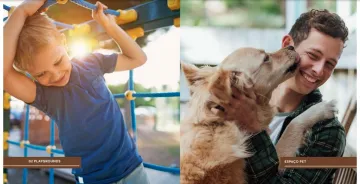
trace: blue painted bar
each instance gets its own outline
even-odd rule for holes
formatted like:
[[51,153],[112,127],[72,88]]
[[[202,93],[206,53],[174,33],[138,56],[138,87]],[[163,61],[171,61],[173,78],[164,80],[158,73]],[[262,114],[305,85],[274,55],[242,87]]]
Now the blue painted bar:
[[52,152],[55,153],[60,154],[64,154],[63,150],[57,149],[52,149]]
[[[95,10],[97,8],[96,5],[90,3],[83,0],[69,0],[72,2],[78,5],[91,10]],[[108,9],[104,10],[105,15],[106,14],[110,14],[112,15],[119,16],[120,14],[120,12],[118,12],[115,10]]]
[[[137,140],[137,132],[136,123],[135,106],[135,102],[136,101],[132,100],[130,102],[130,108],[132,129],[133,131],[133,138],[136,144]],[[129,72],[129,76],[128,89],[130,90],[134,90],[133,70],[130,70]]]
[[70,29],[74,29],[74,26],[67,24],[55,21],[52,22],[57,26],[64,28]]
[[130,70],[129,73],[129,78],[128,89],[130,90],[134,90],[134,84],[133,80],[134,82],[133,77],[133,70]]
[[20,142],[13,141],[11,140],[7,140],[8,143],[11,144],[15,145],[20,146]]
[[[27,141],[28,139],[29,122],[29,121],[30,106],[26,105],[26,110],[25,121],[24,136],[24,140]],[[27,183],[27,175],[28,171],[27,168],[24,168],[23,171],[23,179],[22,183],[25,184]],[[24,150],[24,157],[27,157],[27,148],[25,145]]]
[[[26,110],[25,121],[24,136],[24,140],[27,141],[28,139],[29,122],[30,106],[31,105],[26,105]],[[27,156],[27,152],[24,152],[25,157]]]
[[[178,97],[180,96],[180,92],[161,92],[159,93],[137,93],[132,95],[135,97],[141,97],[139,98],[148,97],[155,97],[153,98],[158,97]],[[123,94],[116,94],[112,96],[114,96],[114,98],[123,98],[126,96]]]
[[53,146],[55,145],[55,122],[52,118],[50,128],[50,145]]
[[130,101],[131,114],[132,128],[134,137],[133,138],[136,144],[137,140],[137,129],[136,122],[135,107],[135,101],[133,100]]
[[[44,151],[46,151],[46,147],[44,146],[31,144],[27,144],[23,146],[26,147],[33,149]],[[52,152],[58,154],[64,154],[63,150],[57,149],[52,149]],[[20,142],[13,141],[11,140],[7,140],[8,143],[11,144],[15,145],[20,146]]]
[[173,173],[174,174],[180,174],[180,169],[178,168],[174,168],[161,166],[157,165],[144,162],[143,165],[144,163],[144,167],[160,171]]
[[54,184],[54,170],[55,169],[51,168],[49,170],[49,184]]
[[26,144],[25,146],[26,150],[28,148],[36,149],[34,150],[46,151],[46,147],[44,146],[37,145],[31,144]]
[[8,5],[3,4],[3,9],[9,11],[10,11],[11,7],[7,6]]
[[[179,17],[180,17],[180,10],[176,10],[174,11],[170,10],[167,4],[167,0],[153,0],[155,1],[151,1],[129,8],[130,9],[134,9],[138,14],[138,19],[134,22],[129,23],[125,25],[120,25],[124,29],[129,29],[141,26],[142,28],[144,24],[149,23],[160,20],[160,21],[164,19],[168,19],[168,18],[172,20],[170,24],[167,24],[167,26],[173,25],[173,19]],[[144,26],[144,30],[146,30],[145,28]]]
[[[50,127],[50,145],[53,146],[55,145],[55,122],[52,118],[51,120]],[[50,168],[49,175],[50,179],[49,177],[49,184],[54,184],[54,169],[52,168]],[[51,151],[50,157],[54,157],[54,155]]]
[[[82,7],[87,9],[94,10],[96,9],[96,6],[94,4],[87,2],[83,0],[69,0],[69,1],[78,5]],[[48,8],[53,5],[57,3],[56,0],[47,0],[45,3],[40,9],[44,9]],[[108,9],[103,12],[106,14],[113,14],[111,15],[119,16],[120,14],[120,12],[118,12],[115,10]]]
[[38,9],[41,10],[46,9],[53,5],[57,3],[56,0],[48,0],[44,3],[45,4]]

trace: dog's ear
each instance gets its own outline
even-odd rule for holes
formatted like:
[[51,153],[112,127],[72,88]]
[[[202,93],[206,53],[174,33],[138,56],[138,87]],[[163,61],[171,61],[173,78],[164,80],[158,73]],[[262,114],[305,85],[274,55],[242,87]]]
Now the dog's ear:
[[[204,82],[205,83],[208,77],[212,75],[213,75],[216,70],[216,67],[206,66],[204,66],[200,68],[196,67],[195,65],[182,62],[181,63],[181,67],[183,71],[188,82],[189,86],[193,86],[196,82]],[[200,84],[202,83],[198,83]]]
[[231,86],[230,77],[231,72],[229,71],[224,70],[220,68],[220,69],[216,71],[216,72],[211,79],[209,85],[209,92],[216,98],[214,99],[216,103],[229,103],[229,101],[231,98],[232,91],[231,90]]
[[198,73],[200,69],[194,65],[192,64],[181,62],[181,67],[183,71],[188,82],[189,86],[191,86],[198,80],[200,80],[200,76],[199,78]]

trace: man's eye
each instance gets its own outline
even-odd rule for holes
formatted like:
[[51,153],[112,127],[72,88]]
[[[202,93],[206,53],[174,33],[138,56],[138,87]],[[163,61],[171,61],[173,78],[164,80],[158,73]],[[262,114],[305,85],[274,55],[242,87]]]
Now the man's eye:
[[317,58],[317,56],[313,54],[308,52],[309,53],[307,53],[310,58],[316,60]]
[[330,62],[326,62],[326,65],[331,68],[334,68],[336,66],[334,64]]

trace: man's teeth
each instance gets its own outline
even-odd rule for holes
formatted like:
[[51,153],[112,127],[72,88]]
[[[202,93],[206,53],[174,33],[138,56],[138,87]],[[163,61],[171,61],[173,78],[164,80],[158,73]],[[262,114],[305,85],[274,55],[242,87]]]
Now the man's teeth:
[[304,78],[308,80],[309,82],[314,83],[318,80],[316,79],[315,79],[304,73],[303,74]]

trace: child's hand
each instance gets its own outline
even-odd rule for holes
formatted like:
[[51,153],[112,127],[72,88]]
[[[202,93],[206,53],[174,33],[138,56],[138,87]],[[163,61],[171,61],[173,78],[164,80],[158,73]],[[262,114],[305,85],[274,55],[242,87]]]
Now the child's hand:
[[100,1],[96,2],[97,9],[96,10],[92,10],[92,16],[94,20],[98,23],[104,28],[106,29],[112,26],[117,26],[115,19],[115,16],[114,16],[110,14],[105,15],[104,12],[104,10],[108,8],[108,7],[101,3],[102,2],[98,2]]
[[22,9],[27,16],[30,16],[36,13],[39,8],[44,4],[46,0],[25,0],[23,3],[18,6],[18,8]]

